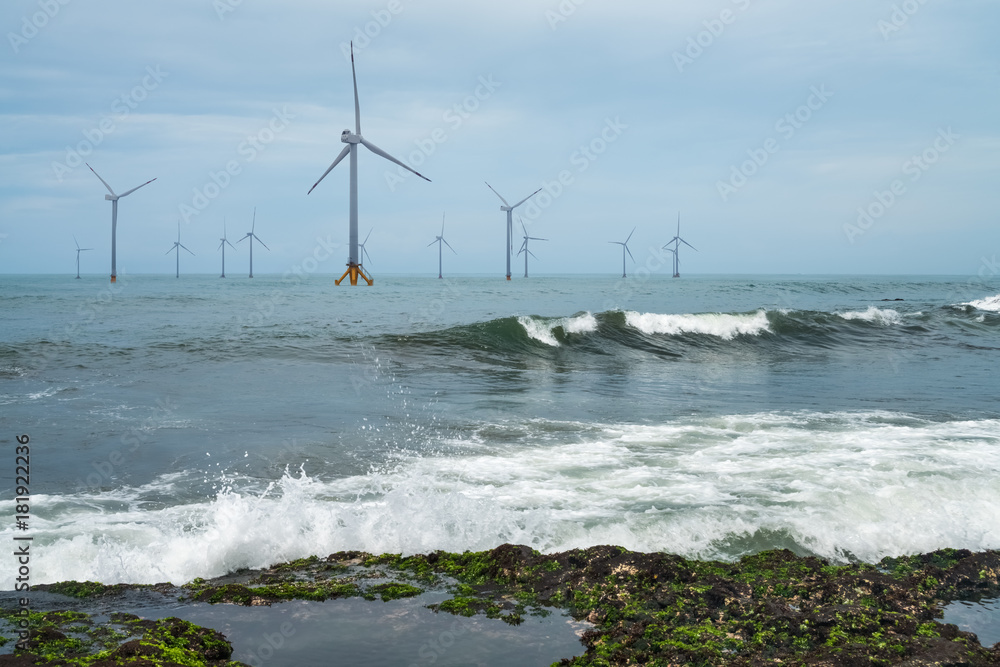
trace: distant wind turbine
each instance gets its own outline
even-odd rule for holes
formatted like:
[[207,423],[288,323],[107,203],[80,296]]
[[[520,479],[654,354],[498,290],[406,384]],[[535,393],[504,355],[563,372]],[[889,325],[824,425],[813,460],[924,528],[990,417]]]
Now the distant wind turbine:
[[441,234],[436,237],[435,241],[433,241],[426,247],[430,247],[436,243],[439,245],[439,279],[443,279],[443,274],[442,270],[443,264],[443,249],[442,244],[447,245],[457,256],[457,253],[444,238],[444,230],[445,214],[443,214],[442,223]]
[[220,240],[220,245],[219,247],[222,251],[222,272],[219,278],[225,278],[225,247],[228,243],[228,245],[235,250],[235,246],[234,246],[228,241],[227,236],[225,220],[224,218],[224,236]]
[[359,275],[371,286],[374,281],[364,272],[359,254],[358,213],[358,144],[362,144],[372,152],[404,168],[429,182],[429,179],[363,138],[361,131],[360,111],[353,48],[353,43],[351,43],[351,58],[356,120],[356,129],[354,133],[345,129],[342,133],[341,142],[347,144],[339,155],[309,191],[310,194],[319,184],[346,156],[350,155],[350,207],[349,254],[347,271],[335,282],[339,286],[344,278],[350,276],[350,285],[357,285]]
[[249,238],[250,240],[250,269],[249,278],[253,278],[253,266],[252,262],[253,258],[253,241],[256,240],[269,251],[269,248],[255,234],[255,215],[256,209],[254,208],[253,220],[252,225],[252,230],[246,233],[244,237],[238,240],[238,243]]
[[359,248],[361,252],[360,255],[361,258],[367,257],[370,263],[370,256],[367,251],[365,247],[369,239],[372,232],[373,232],[373,228],[370,230],[363,243],[359,243]]
[[627,278],[626,271],[626,264],[625,253],[627,252],[630,258],[631,256],[634,262],[634,257],[628,248],[627,244],[636,229],[635,226],[632,231],[629,235],[625,242],[610,242],[608,243],[620,245],[623,247],[623,278]]
[[513,230],[512,223],[512,212],[527,201],[541,190],[540,188],[513,206],[510,206],[508,202],[487,182],[487,186],[500,198],[503,203],[500,210],[506,212],[507,216],[507,237],[506,260],[506,277],[508,281],[511,280],[511,259]]
[[[678,214],[677,233],[673,239],[663,246],[664,249],[670,249],[674,253],[673,262],[673,277],[676,278],[680,277],[679,270],[679,248],[681,243],[687,245],[697,252],[697,249],[680,237],[680,211]],[[668,248],[671,244],[675,244],[673,248]]]
[[523,245],[518,253],[519,255],[523,252],[525,255],[525,272],[524,277],[528,278],[528,257],[529,253],[533,257],[538,258],[528,249],[528,240],[547,241],[548,239],[533,237],[528,236],[523,220],[519,218],[524,232],[523,241]]
[[74,235],[74,241],[76,245],[77,255],[77,272],[76,279],[81,279],[80,272],[80,252],[85,251],[94,250],[91,248],[80,248],[80,247]]
[[179,278],[179,250],[183,248],[185,250],[194,256],[194,253],[180,243],[180,223],[178,220],[178,234],[177,241],[174,243],[172,248],[165,253],[169,255],[169,252],[176,251],[176,269],[175,278]]
[[118,196],[104,179],[100,177],[94,169],[87,163],[88,168],[98,177],[108,190],[110,194],[105,196],[105,199],[112,202],[112,235],[111,258],[111,282],[116,283],[116,234],[117,220],[118,200],[130,194],[156,180],[156,178],[150,180]]

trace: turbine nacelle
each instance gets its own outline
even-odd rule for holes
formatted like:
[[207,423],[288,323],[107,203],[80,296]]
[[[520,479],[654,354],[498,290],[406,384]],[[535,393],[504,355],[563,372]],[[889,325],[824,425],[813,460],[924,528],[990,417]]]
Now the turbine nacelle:
[[363,139],[360,134],[351,133],[350,130],[345,129],[342,133],[341,138],[342,143],[349,144],[359,144],[363,142]]
[[109,195],[105,195],[105,200],[108,201],[116,201],[121,197],[117,196]]

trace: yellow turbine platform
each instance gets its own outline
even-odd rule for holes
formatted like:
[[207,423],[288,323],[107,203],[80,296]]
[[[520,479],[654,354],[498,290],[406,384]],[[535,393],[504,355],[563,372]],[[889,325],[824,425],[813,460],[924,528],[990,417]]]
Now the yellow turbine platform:
[[340,279],[336,280],[335,284],[339,286],[346,277],[350,276],[350,285],[357,286],[359,276],[364,279],[369,286],[373,286],[373,279],[366,275],[361,265],[357,264],[348,264],[348,268]]

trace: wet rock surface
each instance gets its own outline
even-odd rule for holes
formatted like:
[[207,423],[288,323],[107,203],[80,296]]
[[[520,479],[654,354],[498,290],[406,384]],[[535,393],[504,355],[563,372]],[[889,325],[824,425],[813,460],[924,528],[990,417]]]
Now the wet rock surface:
[[[415,596],[432,587],[446,588],[452,597],[430,606],[437,612],[466,616],[484,614],[516,626],[528,615],[545,615],[551,607],[564,609],[593,625],[582,637],[585,654],[561,661],[560,665],[820,665],[850,667],[857,665],[956,666],[1000,665],[1000,646],[982,647],[975,635],[939,621],[942,605],[955,599],[975,600],[1000,594],[1000,553],[947,550],[867,564],[836,566],[818,558],[797,556],[786,550],[761,552],[734,563],[695,561],[669,554],[633,552],[611,545],[544,555],[524,546],[504,545],[490,551],[459,554],[440,552],[408,557],[342,552],[281,564],[264,570],[239,572],[209,581],[198,579],[182,587],[114,585],[70,582],[35,588],[84,600],[113,601],[136,590],[181,601],[259,606],[295,599],[319,601],[350,597],[381,601]],[[236,667],[229,642],[218,632],[173,618],[150,622],[124,613],[98,618],[79,610],[32,615],[32,635],[11,654],[0,656],[0,665],[196,665]]]

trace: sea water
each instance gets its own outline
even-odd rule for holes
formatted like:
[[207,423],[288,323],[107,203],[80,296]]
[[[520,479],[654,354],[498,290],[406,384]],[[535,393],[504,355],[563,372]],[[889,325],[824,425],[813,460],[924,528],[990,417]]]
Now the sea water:
[[[15,436],[30,437],[30,509],[28,521],[0,523],[0,541],[30,535],[32,584],[71,579],[137,583],[182,582],[338,550],[404,553],[489,549],[510,541],[548,552],[601,544],[729,560],[764,549],[784,547],[843,563],[947,548],[1000,548],[1000,287],[965,277],[790,277],[546,276],[506,281],[501,277],[377,277],[374,287],[335,287],[332,277],[121,276],[114,286],[101,276],[0,276],[0,498],[15,498]],[[0,590],[14,588],[14,567],[0,568]]]

